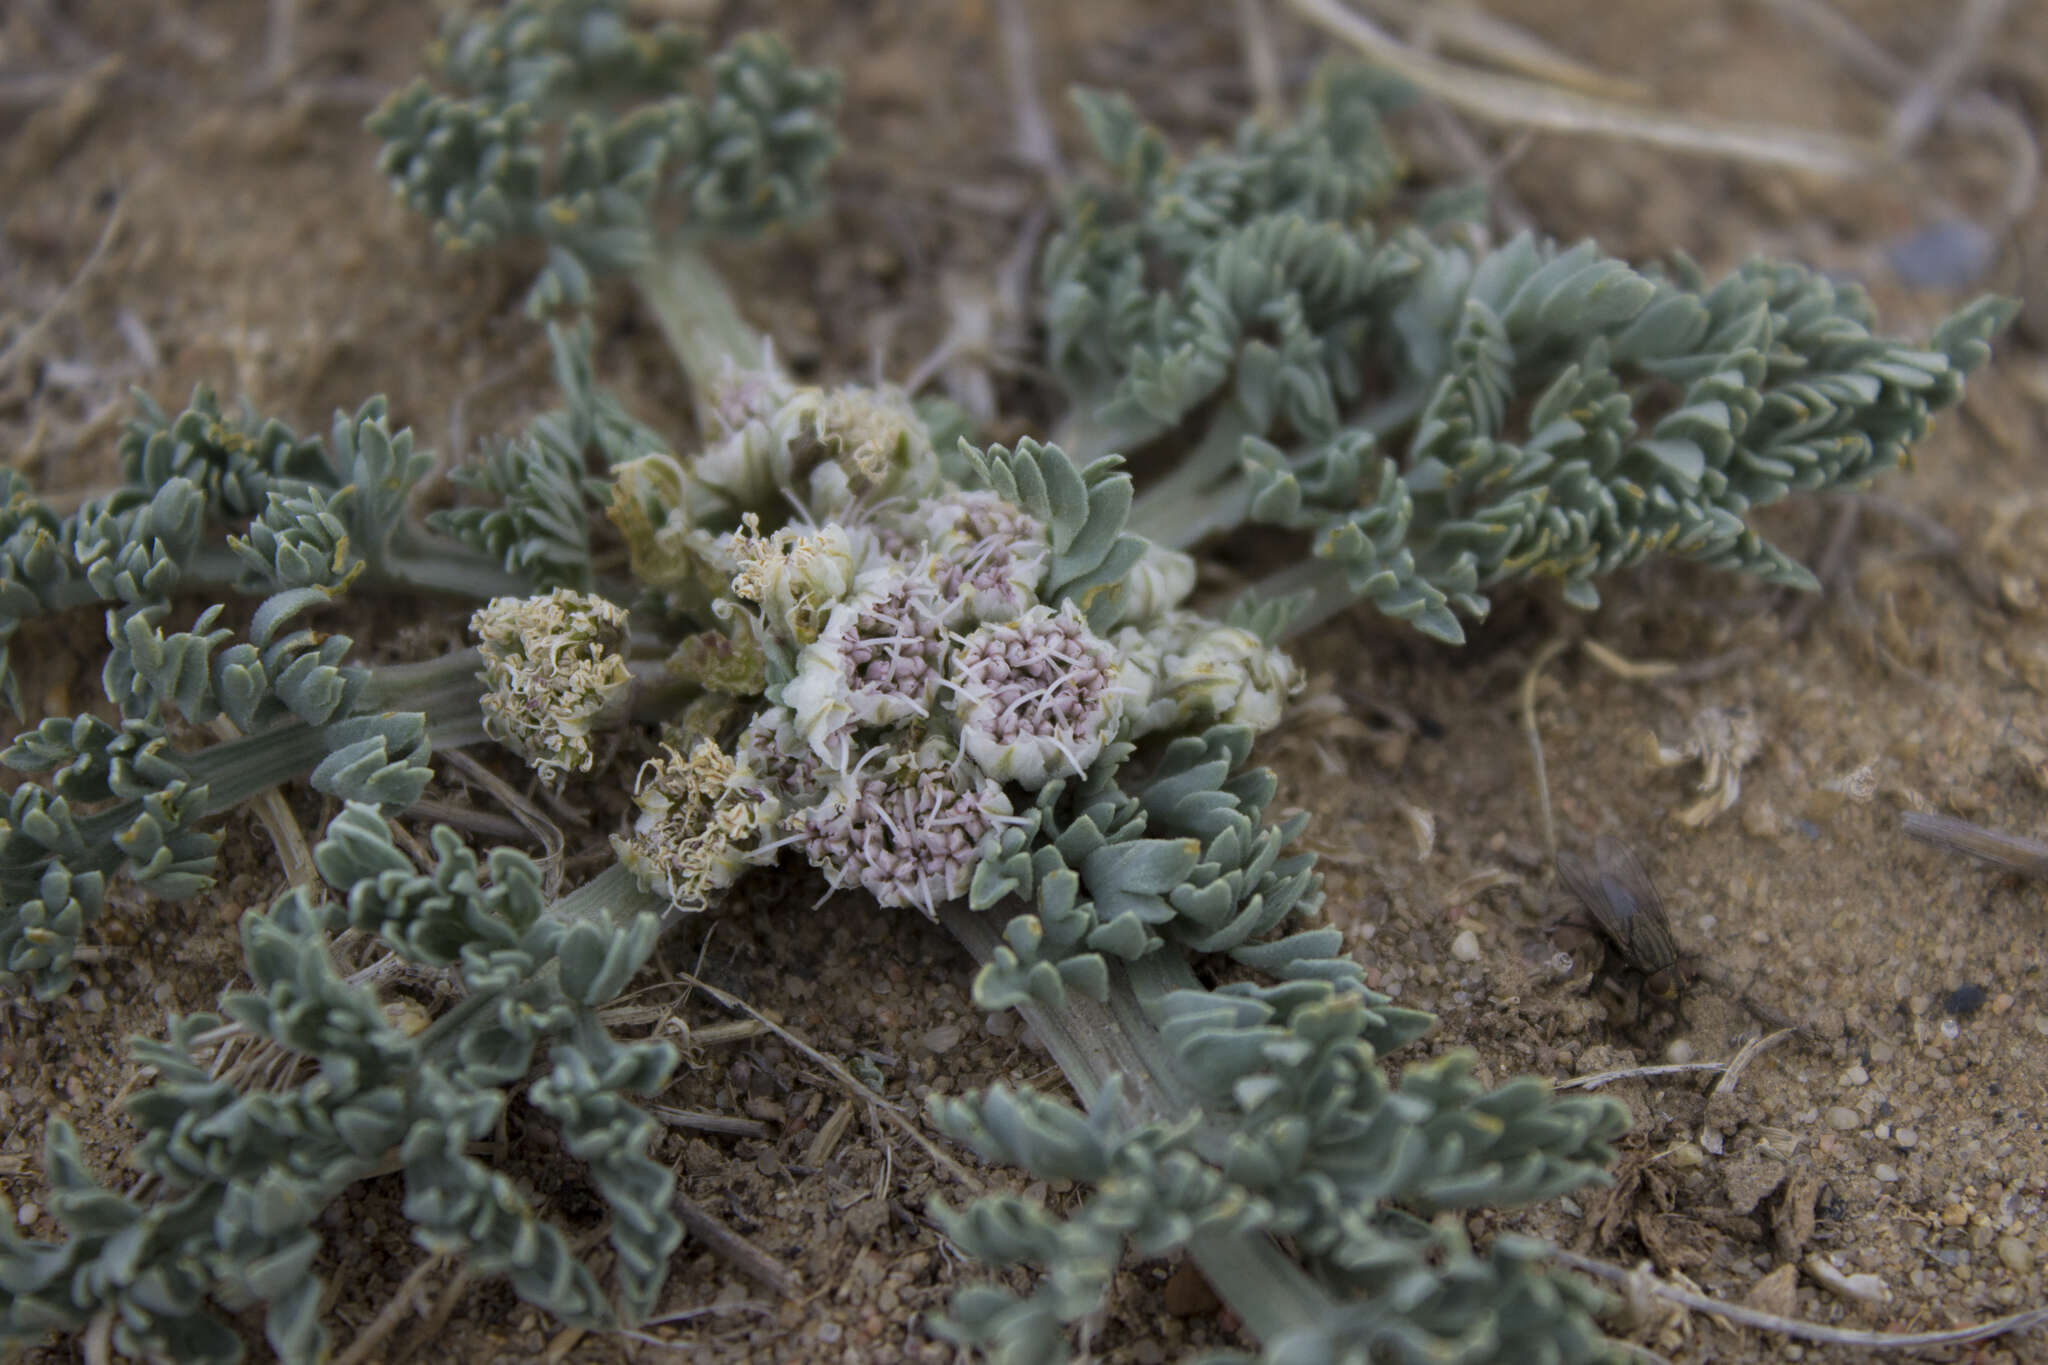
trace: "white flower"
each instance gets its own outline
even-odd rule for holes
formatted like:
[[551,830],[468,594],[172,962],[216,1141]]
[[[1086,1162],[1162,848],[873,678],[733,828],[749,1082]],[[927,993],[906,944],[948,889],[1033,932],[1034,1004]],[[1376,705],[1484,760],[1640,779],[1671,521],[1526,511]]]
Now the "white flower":
[[781,802],[713,742],[700,739],[687,757],[665,744],[662,756],[643,764],[634,792],[641,813],[631,834],[612,838],[615,853],[644,889],[667,896],[675,909],[700,910],[747,867],[772,861],[776,847],[756,848],[762,835],[773,830],[782,816]]
[[853,593],[859,575],[877,554],[875,537],[868,530],[831,523],[818,527],[790,526],[762,536],[757,514],[746,513],[741,528],[722,538],[721,546],[737,568],[730,585],[734,595],[760,605],[763,626],[771,637],[799,648],[816,639],[829,613]]
[[882,726],[928,716],[942,675],[945,647],[938,600],[929,579],[890,563],[865,576],[854,599],[836,606],[817,637],[798,657],[795,676],[784,688],[779,700],[792,711],[794,727],[820,756],[842,768],[848,759],[846,733],[849,727]]
[[1120,595],[1114,624],[1144,624],[1152,622],[1185,601],[1195,586],[1196,564],[1190,555],[1148,541],[1142,556],[1119,583]]
[[1261,641],[1257,635],[1238,627],[1221,625],[1189,611],[1172,611],[1144,633],[1160,655],[1158,697],[1172,702],[1174,714],[1163,721],[1156,702],[1145,711],[1150,728],[1215,724],[1244,725],[1259,733],[1273,728],[1281,718],[1287,700],[1301,690],[1304,680],[1299,670],[1284,652]]
[[898,530],[883,533],[883,546],[905,560],[926,554],[925,568],[944,604],[948,626],[957,627],[969,622],[1011,620],[1038,603],[1037,593],[1052,554],[1051,536],[1045,524],[992,492],[952,492],[917,503],[899,522]]
[[1163,651],[1154,637],[1138,626],[1126,625],[1111,638],[1118,657],[1118,686],[1123,695],[1123,710],[1128,738],[1133,739],[1173,726],[1181,720],[1182,707],[1179,701],[1167,691],[1162,674],[1165,666]]
[[486,664],[479,677],[488,686],[479,703],[486,734],[522,755],[544,780],[557,785],[569,771],[589,771],[594,759],[589,735],[627,699],[632,679],[620,650],[627,636],[627,613],[607,600],[558,588],[542,598],[496,598],[472,615],[470,625]]
[[830,779],[821,800],[791,817],[791,823],[811,863],[822,870],[834,889],[863,888],[884,905],[917,907],[933,918],[939,905],[967,894],[983,836],[1013,811],[999,784],[962,761],[951,745],[933,737],[911,752],[898,749],[877,763],[867,761]]
[[727,432],[739,429],[748,422],[766,417],[787,400],[791,385],[774,358],[772,339],[762,338],[761,363],[756,367],[742,367],[730,356],[726,357],[722,370],[708,387],[711,410]]
[[829,391],[810,389],[794,394],[783,413],[794,429],[814,442],[826,459],[810,469],[806,478],[807,504],[816,517],[848,516],[857,500],[916,499],[932,491],[939,483],[938,462],[926,426],[904,394],[891,388],[845,387]]
[[656,453],[614,466],[607,514],[626,543],[633,578],[659,591],[716,594],[736,569],[722,549],[716,536],[699,523],[720,514],[720,502],[672,455]]
[[1092,632],[1071,601],[1056,611],[1042,604],[1031,608],[1014,621],[984,624],[960,641],[948,671],[957,695],[955,710],[962,750],[991,777],[1037,790],[1053,777],[1083,773],[1117,731],[1125,695],[1118,685],[1118,651]]

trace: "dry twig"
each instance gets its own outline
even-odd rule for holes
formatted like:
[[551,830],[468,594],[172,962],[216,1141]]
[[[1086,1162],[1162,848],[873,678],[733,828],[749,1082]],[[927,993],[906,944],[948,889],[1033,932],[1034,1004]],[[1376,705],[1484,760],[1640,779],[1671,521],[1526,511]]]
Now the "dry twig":
[[1765,164],[1787,165],[1827,174],[1851,176],[1865,174],[1881,162],[1881,149],[1867,141],[1721,120],[1678,117],[1621,103],[1593,99],[1538,82],[1464,68],[1417,53],[1336,0],[1288,0],[1299,13],[1424,90],[1471,113],[1508,124],[1571,133],[1601,135]]
[[1967,1327],[1915,1333],[1888,1333],[1839,1328],[1776,1315],[1737,1305],[1677,1287],[1641,1269],[1633,1271],[1561,1248],[1554,1248],[1550,1254],[1565,1266],[1611,1282],[1635,1285],[1653,1296],[1699,1312],[1713,1314],[1742,1325],[1805,1341],[1882,1350],[1915,1350],[1987,1340],[2048,1323],[2048,1308],[2036,1308]]
[[1278,54],[1262,0],[1234,0],[1234,7],[1248,75],[1256,98],[1256,116],[1264,123],[1275,126],[1286,116]]
[[1609,75],[1564,54],[1525,29],[1459,0],[1444,4],[1439,0],[1363,0],[1363,7],[1388,23],[1405,25],[1418,37],[1427,37],[1427,46],[1440,46],[1535,80],[1588,95],[1630,102],[1650,100],[1651,92],[1638,81]]
[[[2008,105],[1983,92],[1971,92],[1953,98],[1938,106],[1940,118],[1960,131],[1986,133],[2005,142],[2011,167],[2007,190],[1992,228],[1995,237],[2026,217],[2038,193],[2041,170],[2039,146],[2026,120]],[[1769,0],[1774,11],[1822,42],[1856,75],[1881,93],[1897,97],[1907,96],[1922,79],[1823,0]],[[1900,120],[1894,115],[1894,136]]]
[[1909,837],[1953,852],[1957,852],[2023,875],[2048,879],[2048,843],[2021,836],[1996,831],[1957,818],[1921,812],[1906,812],[1902,818],[1902,828]]
[[345,1351],[333,1358],[332,1365],[359,1365],[373,1358],[373,1354],[414,1306],[414,1301],[428,1277],[447,1260],[447,1253],[436,1252],[430,1255],[412,1271],[369,1324],[360,1332]]
[[1560,636],[1545,644],[1538,652],[1524,676],[1519,688],[1522,727],[1530,747],[1541,828],[1547,858],[1554,868],[1558,850],[1557,836],[1544,752],[1535,710],[1536,687],[1542,670],[1570,643],[1570,636]]
[[127,203],[137,187],[131,186],[129,192],[117,198],[90,253],[48,308],[10,341],[4,350],[0,350],[0,378],[4,378],[17,360],[28,355],[47,329],[73,302],[81,286],[97,271],[124,216]]
[[790,1298],[800,1291],[801,1285],[796,1273],[777,1259],[759,1248],[704,1209],[679,1193],[671,1199],[671,1208],[683,1224],[689,1236],[754,1281],[782,1298]]
[[899,1108],[869,1088],[836,1059],[820,1051],[791,1030],[759,1013],[748,1003],[685,972],[677,976],[694,989],[703,991],[722,1007],[749,1016],[820,1067],[841,1089],[865,1102],[875,1112],[919,1146],[933,1162],[973,1195],[982,1194],[985,1184],[934,1143]]

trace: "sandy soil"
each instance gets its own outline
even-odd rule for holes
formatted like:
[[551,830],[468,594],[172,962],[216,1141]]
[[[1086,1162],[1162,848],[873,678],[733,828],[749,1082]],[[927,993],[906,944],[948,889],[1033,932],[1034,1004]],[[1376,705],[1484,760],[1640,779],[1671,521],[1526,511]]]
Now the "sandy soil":
[[[1818,1041],[1777,1043],[1710,1101],[1711,1071],[1615,1084],[1637,1119],[1613,1190],[1477,1224],[1518,1228],[1811,1320],[1893,1331],[1963,1324],[2041,1302],[2048,1251],[2048,997],[2041,888],[1901,839],[1900,812],[1932,809],[2031,834],[2048,825],[2048,634],[2043,618],[2048,359],[2015,340],[1924,449],[1919,469],[1854,502],[1807,500],[1769,515],[1769,530],[1828,579],[1817,607],[1684,567],[1654,566],[1614,583],[1593,617],[1513,594],[1464,650],[1444,649],[1363,613],[1340,620],[1301,650],[1332,696],[1267,745],[1328,860],[1329,910],[1383,989],[1443,1017],[1425,1047],[1476,1046],[1494,1077],[1530,1070],[1560,1078],[1655,1062],[1727,1060],[1760,1025],[1728,992],[1697,988],[1679,1019],[1588,992],[1586,963],[1561,971],[1542,926],[1566,907],[1537,880],[1542,841],[1517,690],[1546,643],[1569,638],[1533,690],[1558,827],[1568,845],[1613,833],[1640,851],[1660,881],[1679,938],[1761,1007],[1809,1022]],[[444,453],[547,404],[545,348],[518,313],[518,267],[444,260],[378,182],[361,116],[414,69],[426,8],[387,0],[306,0],[288,44],[290,81],[274,85],[263,2],[33,4],[0,13],[0,447],[44,490],[104,482],[128,384],[175,402],[199,379],[307,426],[375,391]],[[969,1275],[923,1214],[929,1196],[968,1194],[923,1148],[782,1041],[763,1037],[695,1046],[666,1104],[723,1119],[664,1139],[689,1197],[799,1279],[800,1292],[775,1297],[702,1240],[680,1252],[659,1337],[709,1361],[950,1359],[914,1322]],[[905,374],[945,331],[944,289],[982,282],[1010,249],[1035,182],[1015,157],[993,17],[985,3],[788,5],[778,18],[805,56],[847,68],[848,145],[824,222],[732,261],[745,301],[798,366],[836,375]],[[1924,326],[1956,298],[1899,286],[1882,248],[1946,216],[1987,216],[2009,179],[1996,142],[1940,127],[1897,169],[1858,184],[1564,137],[1477,131],[1514,209],[1547,230],[1641,256],[1679,246],[1716,269],[1763,250],[1865,277],[1894,327]],[[672,976],[692,970],[842,1062],[863,1059],[916,1128],[925,1095],[1008,1078],[1052,1084],[1051,1065],[1009,1023],[973,1011],[963,955],[923,922],[776,885],[680,928],[638,998],[700,1029],[730,1017]],[[38,1153],[45,1119],[69,1117],[101,1171],[117,1170],[130,1135],[112,1101],[135,1081],[119,1036],[158,1031],[164,1011],[208,1009],[239,969],[234,920],[280,888],[268,835],[247,815],[231,820],[222,885],[179,906],[122,902],[99,929],[103,958],[64,1000],[0,1008],[0,1184],[23,1226],[46,1236]],[[1891,104],[1764,4],[1497,0],[1487,6],[1598,68],[1639,79],[1668,107],[1841,132],[1881,132]],[[1177,131],[1221,130],[1252,102],[1227,6],[1057,0],[1032,8],[1043,86],[1117,84]],[[674,1348],[563,1331],[502,1288],[438,1271],[374,1359],[670,1359]],[[416,1267],[394,1179],[366,1184],[329,1213],[327,1321],[346,1345]],[[1156,1362],[1236,1338],[1191,1270],[1130,1265],[1094,1341],[1104,1359]],[[1653,767],[1643,736],[1674,745],[1732,707],[1758,741],[1732,808],[1700,829],[1679,823],[1700,769]],[[1862,1360],[1859,1349],[1800,1347],[1697,1317],[1652,1317],[1627,1329],[1674,1361]],[[2048,113],[2048,8],[2017,4],[1974,81],[2039,126]],[[599,370],[650,421],[684,409],[657,340],[621,303],[601,312]],[[597,1229],[598,1206],[545,1128],[513,1112],[500,1157],[570,1227]],[[96,696],[98,620],[70,618],[40,636],[31,696],[46,713],[72,712]],[[1946,6],[1870,0],[1842,7],[1873,41],[1918,63],[1942,41]],[[2047,214],[2003,243],[1987,285],[2042,299]],[[1843,1299],[1794,1267],[1813,1256],[1884,1281],[1881,1307]],[[396,654],[448,635],[460,615],[438,606],[373,639]],[[1016,430],[1052,411],[1029,374],[998,389]],[[1327,42],[1276,18],[1283,68],[1294,82]],[[774,8],[669,0],[659,8],[733,28]],[[1691,671],[1644,683],[1602,665],[1590,646]],[[2048,1358],[2041,1334],[1976,1348],[1983,1361]],[[571,834],[598,846],[623,797]],[[1447,168],[1426,124],[1415,131],[1422,170]],[[1049,98],[1063,147],[1077,151],[1074,122]],[[327,813],[300,792],[295,814],[312,831]]]

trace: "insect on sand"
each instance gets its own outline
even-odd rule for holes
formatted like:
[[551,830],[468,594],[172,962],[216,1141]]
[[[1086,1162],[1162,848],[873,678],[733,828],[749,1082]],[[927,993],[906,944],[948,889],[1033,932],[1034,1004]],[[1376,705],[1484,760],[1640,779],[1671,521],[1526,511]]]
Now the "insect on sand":
[[1629,847],[1604,834],[1596,841],[1594,866],[1569,851],[1559,850],[1555,862],[1560,877],[1591,918],[1565,922],[1594,931],[1614,949],[1622,967],[1642,977],[1638,1014],[1645,996],[1676,1004],[1694,974],[1690,956],[1679,950],[1660,896],[1641,861]]

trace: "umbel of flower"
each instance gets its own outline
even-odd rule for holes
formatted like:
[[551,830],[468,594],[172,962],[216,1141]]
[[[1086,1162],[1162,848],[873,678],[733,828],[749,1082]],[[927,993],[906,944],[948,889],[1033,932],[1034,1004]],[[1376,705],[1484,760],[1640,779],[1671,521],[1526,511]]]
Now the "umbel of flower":
[[1044,523],[990,491],[952,491],[921,501],[892,529],[884,529],[880,542],[893,555],[910,560],[924,554],[923,567],[943,605],[945,625],[957,629],[974,622],[1009,621],[1038,603],[1037,593],[1052,552],[1051,534]]
[[1125,702],[1116,649],[1094,633],[1072,601],[1055,610],[1041,603],[1012,621],[984,623],[959,642],[948,667],[962,752],[990,776],[1034,790],[1053,778],[1084,772],[1116,733]]
[[939,487],[939,466],[927,430],[904,398],[893,391],[862,388],[834,390],[793,386],[773,373],[736,372],[725,379],[734,401],[715,403],[714,411],[735,424],[688,461],[661,453],[616,465],[608,515],[625,539],[634,577],[692,611],[719,598],[740,568],[728,533],[750,513],[759,519],[752,528],[780,526],[796,503],[817,523],[858,524],[858,509],[892,500],[917,501]]
[[734,596],[758,605],[761,627],[778,642],[800,649],[818,638],[830,614],[854,592],[859,574],[879,557],[875,537],[865,527],[850,527],[834,522],[819,526],[787,526],[763,536],[757,514],[747,513],[740,528],[721,542],[721,553],[736,566],[729,583]]
[[886,906],[916,906],[934,918],[939,905],[967,894],[982,839],[996,823],[1012,814],[1012,806],[999,784],[962,758],[949,742],[930,736],[914,749],[876,750],[853,769],[829,776],[821,799],[795,814],[792,821],[810,863],[822,870],[833,889],[862,888]]
[[1301,689],[1304,679],[1288,655],[1267,645],[1249,630],[1213,621],[1189,611],[1172,611],[1144,631],[1147,644],[1159,651],[1158,698],[1172,703],[1171,713],[1161,726],[1198,728],[1212,724],[1244,725],[1259,733],[1278,725],[1287,700]]
[[940,684],[946,649],[940,600],[929,575],[886,559],[860,580],[853,598],[834,607],[822,631],[799,655],[794,678],[781,690],[780,701],[791,710],[795,728],[812,750],[835,767],[844,768],[852,757],[847,751],[849,727],[877,727],[929,716]]
[[851,517],[857,507],[894,499],[919,499],[939,488],[939,463],[926,426],[902,392],[889,388],[847,387],[829,391],[806,389],[793,393],[778,418],[797,424],[791,446],[793,483],[806,489],[805,505],[813,516],[824,518]]
[[632,679],[620,651],[627,634],[627,613],[604,599],[558,588],[544,597],[494,599],[472,615],[469,627],[478,640],[485,666],[478,676],[487,689],[480,701],[483,727],[492,738],[521,754],[543,779],[558,785],[567,773],[589,771],[593,761],[590,733],[627,701]]
[[1118,623],[1150,623],[1162,617],[1186,600],[1195,586],[1196,568],[1193,556],[1148,541],[1141,557],[1126,574],[1120,585]]
[[666,744],[661,755],[642,764],[634,795],[641,812],[630,835],[611,838],[620,861],[645,888],[667,896],[676,908],[699,910],[750,866],[772,862],[776,849],[759,847],[762,835],[776,827],[783,811],[771,783],[740,766],[711,740],[699,740],[686,756]]

